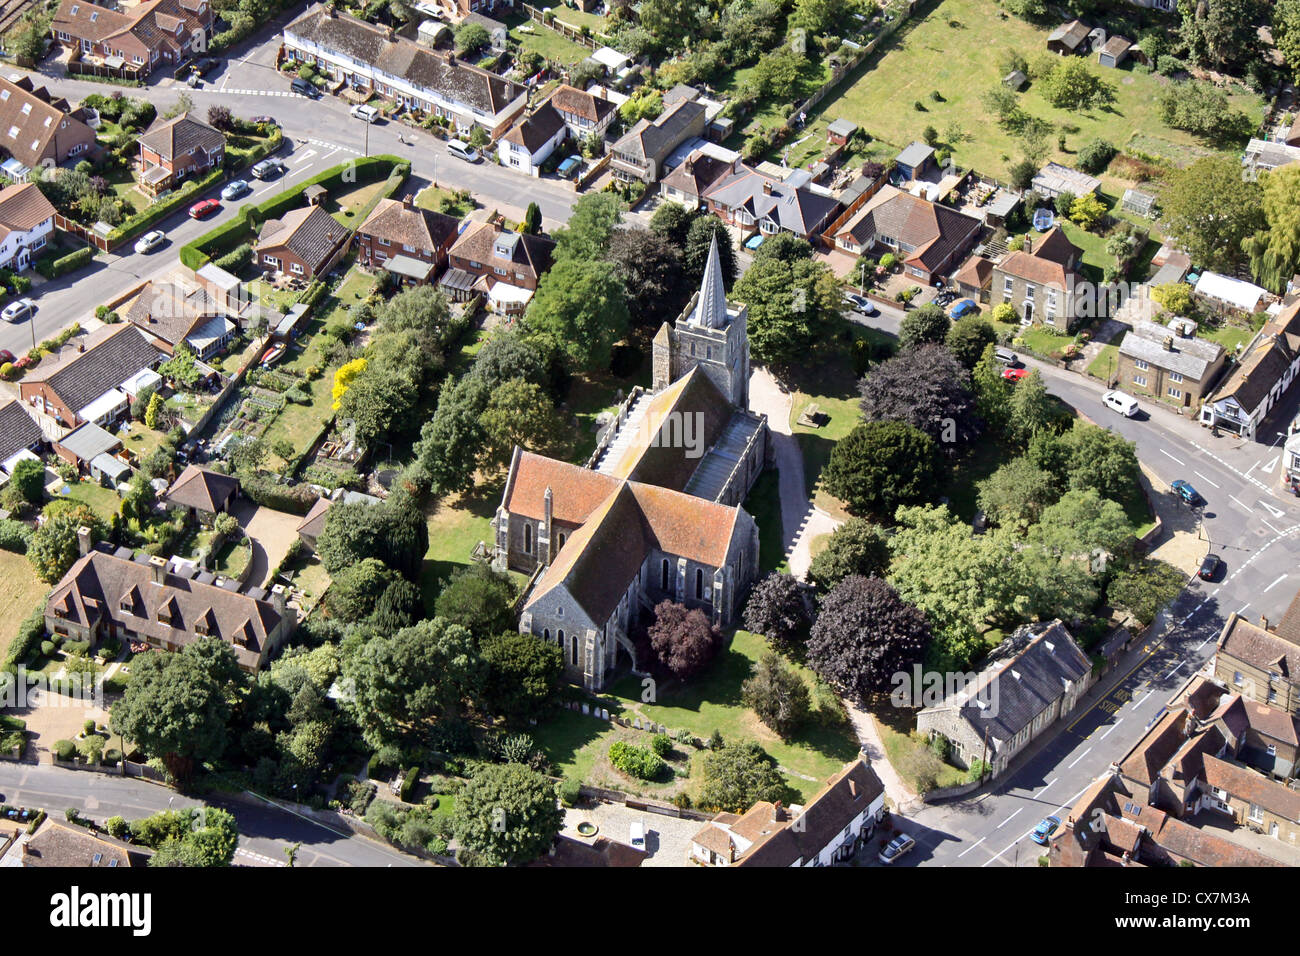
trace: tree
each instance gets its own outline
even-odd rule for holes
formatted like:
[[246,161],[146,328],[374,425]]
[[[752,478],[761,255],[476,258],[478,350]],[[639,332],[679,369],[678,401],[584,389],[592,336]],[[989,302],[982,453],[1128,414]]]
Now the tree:
[[530,331],[546,339],[551,348],[566,355],[574,366],[581,369],[600,370],[608,367],[613,345],[626,334],[629,318],[624,286],[616,273],[614,263],[573,258],[559,259],[540,281],[525,316],[525,324]]
[[232,646],[217,638],[199,638],[173,653],[144,654],[132,662],[132,677],[122,698],[112,706],[110,722],[113,731],[133,741],[145,751],[164,760],[170,774],[184,785],[189,780],[194,763],[220,759],[228,743],[231,697],[245,688],[248,680],[238,666]]
[[354,381],[366,367],[367,361],[364,357],[360,357],[344,364],[335,371],[332,389],[332,396],[333,400],[332,407],[336,411],[340,409],[342,398]]
[[539,207],[536,202],[530,202],[525,212],[525,215],[520,227],[520,232],[529,235],[537,235],[541,233],[542,225],[542,216]]
[[382,632],[392,632],[413,625],[424,616],[424,600],[419,588],[413,583],[402,577],[395,577],[388,584],[375,604],[370,620],[376,629]]
[[1089,193],[1075,198],[1070,207],[1070,219],[1084,229],[1090,231],[1100,223],[1106,215],[1106,208],[1095,194]]
[[775,259],[791,263],[812,258],[813,252],[811,244],[805,239],[788,232],[780,232],[766,237],[763,242],[753,254],[752,258],[755,263],[771,259]]
[[1165,177],[1166,186],[1161,193],[1162,221],[1166,224],[1170,235],[1195,262],[1208,268],[1231,272],[1234,265],[1241,259],[1241,242],[1265,226],[1260,183],[1243,179],[1239,163],[1233,157],[1202,157],[1184,168],[1170,170]]
[[902,600],[896,590],[882,579],[851,575],[842,580],[822,599],[808,645],[808,661],[813,670],[836,690],[863,706],[875,695],[885,693],[891,688],[893,675],[909,670],[921,661],[931,636],[925,615],[915,607]]
[[1254,128],[1254,121],[1241,111],[1232,108],[1226,94],[1214,85],[1203,81],[1193,81],[1173,84],[1162,89],[1157,102],[1160,116],[1165,125],[1192,133],[1218,145],[1227,146],[1248,137]]
[[171,381],[177,386],[183,389],[193,389],[203,375],[197,366],[195,353],[185,342],[176,345],[171,358],[161,364],[158,368],[158,373],[163,379]]
[[519,379],[547,387],[550,382],[550,359],[539,340],[526,338],[518,328],[498,329],[495,334],[480,348],[469,373],[486,385],[488,392],[511,380]]
[[1059,500],[1042,511],[1040,523],[1031,530],[1030,540],[1060,555],[1069,556],[1090,556],[1099,551],[1114,555],[1126,555],[1135,543],[1132,527],[1121,505],[1103,497],[1094,489],[1066,491]]
[[488,865],[497,866],[523,865],[548,852],[563,824],[563,811],[559,807],[554,784],[544,776],[519,763],[483,766],[459,791],[452,820],[452,829],[460,845]]
[[1272,35],[1275,46],[1282,54],[1286,63],[1291,69],[1293,77],[1300,75],[1300,0],[1276,0],[1273,10],[1272,21]]
[[969,315],[953,323],[948,331],[943,343],[951,354],[967,369],[974,369],[982,356],[986,347],[996,343],[996,333],[990,322],[981,316]]
[[808,350],[825,335],[826,322],[839,315],[840,292],[835,276],[826,264],[808,259],[789,260],[771,257],[760,261],[756,260],[733,288],[733,297],[747,304],[749,312],[749,337],[752,356],[759,361],[784,366],[807,354]]
[[538,385],[521,379],[513,379],[502,384],[494,390],[480,419],[486,441],[480,463],[501,468],[509,464],[515,447],[519,446],[528,451],[543,451],[555,441],[555,436],[562,433],[563,423],[549,398]]
[[688,229],[682,255],[684,280],[693,288],[697,288],[702,279],[708,258],[711,242],[716,236],[718,247],[719,262],[725,287],[731,288],[736,276],[735,250],[730,234],[722,221],[710,213],[694,217]]
[[333,576],[369,557],[376,557],[411,580],[417,580],[428,548],[428,528],[424,516],[410,496],[399,492],[380,504],[337,502],[329,510],[317,542],[317,552],[328,573]]
[[971,376],[976,402],[976,412],[994,434],[1006,435],[1009,430],[1009,405],[1013,390],[1013,385],[1002,376],[1003,366],[996,356],[996,346],[990,343],[985,349]]
[[234,122],[232,114],[228,107],[218,104],[209,107],[207,113],[207,121],[210,126],[227,133],[232,132],[234,128]]
[[972,442],[980,434],[982,424],[977,416],[970,374],[953,355],[940,345],[923,345],[904,352],[872,368],[860,382],[861,407],[868,422],[891,421],[904,422],[924,432],[948,454],[955,454],[959,446]]
[[475,52],[490,43],[490,36],[486,28],[480,24],[472,22],[463,22],[454,30],[454,39],[455,49],[458,56],[466,56]]
[[157,429],[160,424],[160,419],[163,413],[164,407],[164,402],[162,396],[155,391],[151,395],[149,399],[144,418],[145,426],[151,429]]
[[544,715],[558,691],[563,672],[563,653],[557,645],[543,641],[530,634],[507,632],[484,640],[481,651],[487,668],[481,703],[488,712],[519,724]]
[[342,568],[332,579],[323,599],[326,612],[332,617],[349,622],[363,621],[374,613],[378,601],[398,575],[377,558],[370,557]]
[[592,261],[605,258],[614,229],[622,220],[622,211],[618,198],[611,193],[597,192],[585,195],[575,202],[568,224],[554,233],[556,244],[553,257],[557,263],[572,259]]
[[433,491],[439,495],[467,491],[472,488],[479,455],[487,439],[480,418],[490,398],[491,387],[486,379],[470,374],[442,387],[434,417],[422,427],[415,452],[422,469],[428,475]]
[[512,609],[516,594],[516,589],[508,574],[494,570],[489,564],[475,563],[454,572],[435,602],[435,614],[448,622],[460,625],[482,639],[509,630],[514,623]]
[[104,523],[88,505],[77,505],[69,509],[60,511],[51,516],[47,508],[46,519],[35,530],[28,541],[26,553],[38,576],[47,583],[53,584],[59,581],[80,556],[78,536],[78,528],[85,526],[91,530],[91,545],[102,539],[107,531]]
[[679,203],[667,200],[657,207],[650,220],[650,230],[662,236],[680,250],[686,247],[688,232],[695,218],[694,214]]
[[[147,863],[152,867],[214,867],[229,866],[233,860],[238,841],[238,832],[234,816],[225,809],[206,807],[177,811],[163,811],[151,818],[135,821],[130,826],[136,839],[156,850]],[[155,823],[154,818],[167,817],[165,821]],[[156,834],[166,833],[164,838],[158,839]]]
[[43,500],[44,496],[45,472],[45,465],[43,461],[32,458],[21,458],[13,467],[10,480],[19,495],[28,503],[37,504]]
[[439,718],[457,716],[465,702],[478,698],[486,670],[473,637],[465,627],[437,618],[418,622],[391,635],[376,635],[358,646],[344,660],[344,675],[353,682],[356,720],[365,740],[373,747],[425,741]]
[[1161,608],[1177,597],[1185,585],[1187,578],[1185,574],[1167,563],[1156,559],[1145,558],[1133,566],[1121,570],[1112,578],[1107,589],[1107,600],[1113,607],[1128,609],[1143,627],[1149,626]]
[[746,629],[765,636],[773,648],[794,659],[801,659],[812,619],[811,597],[806,586],[790,574],[773,572],[767,575],[753,587],[744,611],[744,624]]
[[782,101],[789,101],[794,94],[799,82],[801,72],[808,62],[805,55],[795,50],[789,45],[784,44],[762,55],[754,66],[752,77],[760,96]]
[[927,344],[943,344],[952,326],[952,322],[941,307],[929,302],[906,314],[900,323],[899,346],[901,350],[912,349]]
[[657,118],[663,111],[663,101],[662,94],[658,91],[644,87],[634,93],[618,107],[619,116],[627,126],[633,126],[642,119],[652,120]]
[[934,441],[923,432],[904,422],[892,421],[874,421],[861,424],[836,444],[823,474],[829,492],[844,501],[849,513],[858,516],[874,516],[888,520],[900,505],[923,501],[929,498],[940,475],[939,458]]
[[1094,73],[1083,58],[1067,57],[1038,82],[1037,87],[1050,105],[1056,108],[1077,111],[1087,110],[1112,104],[1116,100],[1117,88]]
[[609,256],[625,288],[629,318],[632,324],[644,328],[657,328],[663,321],[676,318],[687,292],[682,282],[681,251],[666,237],[653,229],[617,229],[611,239]]
[[1291,164],[1261,175],[1260,182],[1265,227],[1243,241],[1243,250],[1249,255],[1252,272],[1257,282],[1277,294],[1285,293],[1290,278],[1300,269],[1300,165]]
[[1187,317],[1191,314],[1195,306],[1192,296],[1192,287],[1184,282],[1160,284],[1151,289],[1151,298],[1159,304],[1163,310],[1175,316]]
[[1261,46],[1257,33],[1258,25],[1266,20],[1267,6],[1260,0],[1218,0],[1213,4],[1196,4],[1184,1],[1178,5],[1182,16],[1181,36],[1193,60],[1200,65],[1225,73],[1239,75],[1248,63],[1261,57]]
[[648,629],[650,645],[658,664],[675,677],[682,680],[695,676],[709,664],[721,645],[722,637],[717,627],[712,625],[701,610],[666,600],[655,606],[655,619]]
[[1096,175],[1105,170],[1118,151],[1114,145],[1106,140],[1095,139],[1090,141],[1080,148],[1076,157],[1076,162],[1080,169],[1090,174]]
[[1069,487],[1075,490],[1095,489],[1103,498],[1122,501],[1132,494],[1139,481],[1140,470],[1135,453],[1135,444],[1107,429],[1077,420],[1071,430],[1062,436],[1062,445],[1066,455]]
[[743,813],[761,801],[774,802],[786,800],[789,790],[775,760],[758,743],[751,741],[738,741],[713,749],[704,756],[702,763],[703,778],[697,803],[700,808],[712,811]]
[[464,323],[452,321],[449,303],[444,293],[436,286],[416,286],[406,288],[387,300],[377,315],[378,324],[386,333],[409,331],[416,332],[432,341],[435,351],[445,350],[460,336]]
[[742,683],[741,693],[744,704],[754,710],[761,721],[784,739],[789,739],[807,718],[810,707],[810,697],[807,685],[798,673],[773,652],[767,652],[761,658],[752,675]]
[[807,577],[821,592],[828,592],[847,576],[852,575],[884,577],[889,567],[890,556],[887,532],[884,528],[863,518],[851,518],[832,533],[825,547],[812,560]]
[[978,483],[978,500],[980,508],[994,524],[1022,533],[1038,521],[1043,511],[1057,496],[1058,487],[1053,477],[1023,457],[1017,457],[1002,465],[988,478]]
[[1010,400],[1008,406],[1008,430],[1011,436],[1023,445],[1027,444],[1034,434],[1041,429],[1050,428],[1058,417],[1057,407],[1054,400],[1047,391],[1041,373],[1035,368],[1011,389]]

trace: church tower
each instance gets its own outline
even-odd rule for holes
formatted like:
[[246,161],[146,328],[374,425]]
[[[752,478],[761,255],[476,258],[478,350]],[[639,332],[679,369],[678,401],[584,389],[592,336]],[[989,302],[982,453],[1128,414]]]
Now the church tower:
[[700,289],[671,327],[666,321],[655,337],[653,345],[653,391],[659,392],[698,366],[736,408],[747,409],[750,362],[747,328],[747,309],[743,304],[727,302],[715,233],[712,240]]

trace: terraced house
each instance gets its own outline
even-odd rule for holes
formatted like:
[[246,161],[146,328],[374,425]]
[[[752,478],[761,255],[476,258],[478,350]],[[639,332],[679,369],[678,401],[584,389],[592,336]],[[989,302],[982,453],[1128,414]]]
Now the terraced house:
[[527,105],[527,90],[519,84],[460,61],[449,51],[433,51],[396,34],[392,28],[370,24],[317,3],[285,27],[282,55],[291,60],[310,63],[355,90],[375,92],[404,106],[445,118],[464,131],[480,125],[495,140],[505,133]]
[[52,21],[51,32],[56,42],[79,53],[82,58],[97,59],[105,65],[139,77],[148,76],[159,64],[182,63],[192,52],[204,50],[213,25],[213,13],[208,0],[151,0],[123,10],[113,9],[84,0],[63,0]]

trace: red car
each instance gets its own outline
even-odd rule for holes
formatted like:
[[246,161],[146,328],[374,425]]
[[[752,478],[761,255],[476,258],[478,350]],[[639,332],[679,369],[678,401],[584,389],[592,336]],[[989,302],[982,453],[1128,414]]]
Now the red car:
[[215,199],[204,199],[191,206],[189,210],[189,217],[196,219],[202,219],[214,213],[221,208],[221,203]]
[[6,349],[0,349],[0,364],[12,363],[15,361],[15,357],[13,353]]
[[1029,369],[1023,368],[1007,368],[1003,370],[1002,375],[1004,379],[1014,383],[1026,377],[1029,373]]

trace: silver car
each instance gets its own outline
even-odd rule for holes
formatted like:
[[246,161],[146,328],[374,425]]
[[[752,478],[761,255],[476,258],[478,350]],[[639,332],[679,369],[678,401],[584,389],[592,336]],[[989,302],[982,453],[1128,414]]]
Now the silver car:
[[251,191],[251,186],[243,179],[233,181],[224,187],[220,194],[222,199],[228,201],[238,199]]
[[11,303],[0,312],[0,317],[10,323],[16,323],[23,320],[36,311],[36,304],[31,298],[21,298]]
[[165,233],[159,230],[155,230],[147,233],[140,237],[134,245],[134,249],[136,253],[149,253],[161,246],[166,240]]

